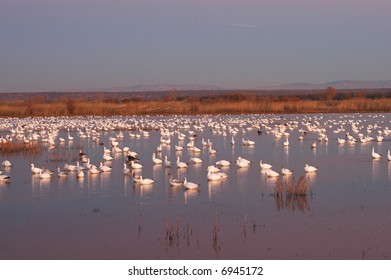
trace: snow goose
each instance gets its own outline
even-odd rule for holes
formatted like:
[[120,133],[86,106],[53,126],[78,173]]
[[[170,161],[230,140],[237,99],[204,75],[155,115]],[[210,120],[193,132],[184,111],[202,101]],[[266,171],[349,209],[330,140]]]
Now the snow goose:
[[103,159],[106,161],[112,161],[113,159],[112,155],[111,157],[110,154],[106,153],[103,154]]
[[158,165],[162,164],[163,162],[161,159],[157,158],[156,157],[155,153],[153,153],[152,158],[153,164]]
[[96,174],[100,173],[100,169],[94,165],[92,165],[88,170],[90,174]]
[[247,146],[251,146],[255,145],[255,141],[249,140],[245,140],[243,137],[242,140],[242,145]]
[[58,176],[63,178],[67,176],[67,173],[65,171],[61,171],[59,166],[58,168],[57,166],[57,172],[58,170],[57,174],[58,172]]
[[187,179],[185,176],[184,180],[183,185],[185,189],[187,189],[192,190],[197,189],[199,188],[199,184],[198,184],[191,182],[187,181]]
[[181,162],[179,157],[177,157],[177,161],[176,164],[178,168],[187,168],[188,166],[188,164],[184,162]]
[[137,163],[133,161],[130,162],[131,164],[132,169],[142,169],[143,167],[144,166],[139,163]]
[[173,177],[171,173],[169,176],[169,182],[171,186],[175,187],[179,187],[183,185],[183,181],[181,181],[178,179],[173,179]]
[[337,138],[338,144],[345,144],[346,142],[346,140],[345,139]]
[[237,161],[239,161],[248,164],[246,165],[250,165],[252,162],[251,161],[246,159],[239,156],[237,157]]
[[210,155],[214,155],[218,152],[216,150],[211,147],[213,146],[209,146],[209,153]]
[[289,175],[293,174],[293,171],[289,170],[291,169],[286,168],[283,166],[282,165],[281,171],[282,175]]
[[311,166],[307,164],[306,164],[304,168],[305,172],[308,173],[312,173],[317,171],[318,169],[317,167]]
[[3,182],[8,182],[10,179],[11,178],[7,175],[2,174],[1,176],[0,174],[0,181]]
[[189,159],[190,162],[196,164],[200,164],[204,161],[203,160],[197,157],[193,157]]
[[43,169],[36,167],[35,167],[33,163],[29,164],[31,165],[31,170],[33,174],[39,174],[42,170],[43,172]]
[[110,166],[104,165],[103,164],[101,161],[100,164],[99,169],[103,172],[110,172],[112,169]]
[[168,160],[167,156],[165,156],[165,158],[164,163],[165,167],[170,168],[172,166],[172,162]]
[[154,180],[152,179],[146,178],[142,178],[144,177],[140,176],[140,181],[138,182],[142,185],[150,185],[154,183]]
[[137,175],[133,169],[132,171],[132,178],[134,183],[140,183],[141,177],[141,175]]
[[221,176],[216,173],[212,173],[209,169],[208,171],[207,176],[208,181],[214,181],[221,180],[222,178]]
[[272,167],[272,165],[267,163],[264,163],[263,160],[260,160],[260,165],[261,169],[267,170],[265,169],[271,169]]
[[183,149],[183,147],[178,145],[175,145],[175,150],[178,151],[182,151]]
[[126,163],[123,163],[123,174],[126,175],[131,175],[131,170],[127,167]]
[[39,174],[40,179],[49,179],[51,178],[51,174],[43,171],[42,169],[41,172]]
[[269,170],[266,170],[265,175],[266,173],[267,177],[278,177],[280,174],[277,172],[271,169],[267,169]]
[[212,173],[216,173],[222,171],[220,169],[212,165],[210,165],[209,167],[208,165],[207,171]]
[[373,146],[371,154],[373,159],[380,159],[381,157],[381,155],[380,154],[375,152],[374,149],[374,148]]
[[64,168],[67,172],[68,171],[72,172],[77,170],[77,165],[74,165],[66,163],[64,166]]
[[5,167],[12,167],[12,165],[10,161],[9,160],[5,160],[2,162],[2,166]]
[[223,167],[230,166],[231,162],[230,162],[226,160],[219,160],[221,161],[217,161],[216,164],[218,166]]
[[84,178],[84,174],[85,175],[83,170],[79,169],[77,172],[77,178],[80,178],[78,179],[83,178]]

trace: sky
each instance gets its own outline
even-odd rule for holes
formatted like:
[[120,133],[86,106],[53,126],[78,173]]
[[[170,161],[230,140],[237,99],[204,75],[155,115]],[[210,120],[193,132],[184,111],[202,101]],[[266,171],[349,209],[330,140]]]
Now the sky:
[[164,84],[211,85],[226,89],[251,89],[274,85],[293,83],[321,83],[338,80],[391,80],[391,1],[385,0],[170,0],[0,0],[0,92],[83,90],[140,85]]

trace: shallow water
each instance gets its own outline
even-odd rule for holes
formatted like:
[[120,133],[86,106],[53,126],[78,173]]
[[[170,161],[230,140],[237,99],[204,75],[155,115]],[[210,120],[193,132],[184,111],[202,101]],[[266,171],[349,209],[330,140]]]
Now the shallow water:
[[[99,131],[99,144],[88,138],[81,138],[77,130],[85,131],[85,119],[81,118],[73,120],[63,119],[40,120],[40,122],[53,122],[59,131],[55,145],[46,144],[40,155],[1,155],[0,160],[9,159],[14,167],[2,169],[11,177],[10,183],[0,183],[0,259],[9,259],[363,259],[389,259],[391,255],[391,166],[386,157],[391,137],[385,134],[382,142],[376,142],[377,131],[384,131],[390,124],[391,114],[354,114],[350,115],[277,115],[182,117],[118,118],[88,118],[90,128],[95,120],[116,123],[116,130]],[[73,172],[63,179],[56,175],[46,180],[30,173],[30,162],[54,170],[59,166],[63,169],[65,163],[76,164],[80,149],[87,154],[96,166],[102,161],[103,147],[110,147],[109,137],[115,137],[120,130],[124,136],[118,147],[128,146],[139,154],[140,161],[144,166],[142,173],[145,178],[154,178],[155,182],[151,187],[134,184],[131,176],[125,176],[122,172],[126,158],[122,153],[114,154],[114,161],[106,163],[113,167],[111,173],[87,174],[80,180]],[[176,155],[186,162],[194,155],[185,147],[182,152],[175,151],[174,145],[186,145],[190,140],[179,141],[176,133],[171,137],[171,145],[164,145],[157,157],[164,159],[165,154],[175,165],[171,168],[153,165],[151,157],[160,142],[160,130],[149,130],[149,137],[131,137],[130,133],[138,134],[134,126],[158,120],[160,126],[171,126],[188,136],[191,129],[197,136],[195,144],[202,152],[194,156],[204,159],[201,165],[190,164],[186,171],[175,167]],[[304,175],[310,184],[306,196],[278,199],[275,195],[276,179],[266,177],[260,170],[259,160],[270,163],[278,173],[283,165],[293,170],[295,182]],[[221,170],[229,175],[227,179],[217,182],[208,182],[206,168],[222,158],[231,161],[232,165]],[[298,126],[289,131],[289,148],[283,147],[284,137],[278,139],[261,124],[272,127],[297,120]],[[358,139],[351,126],[354,121],[362,134],[376,137],[374,142],[338,145],[337,138],[344,138],[347,131]],[[175,178],[186,179],[200,184],[199,192],[169,186],[169,172]],[[329,141],[318,142],[318,133],[311,131],[299,142],[300,129],[307,129],[304,123],[325,129]],[[234,136],[236,143],[232,146],[230,133],[226,128],[227,136],[213,131],[219,122],[239,128],[238,134]],[[211,140],[218,154],[211,156],[201,143],[202,138]],[[247,168],[237,168],[234,160],[239,156],[251,160],[253,164]],[[22,121],[1,119],[2,135],[8,134],[6,127]],[[306,163],[319,167],[319,171],[310,175],[304,173]],[[256,141],[254,148],[241,145],[242,137]],[[59,144],[58,137],[67,138],[67,129],[75,139]],[[379,160],[372,160],[371,147],[384,156]],[[257,128],[246,129],[260,123],[262,134],[258,135]],[[281,176],[281,181],[289,181],[291,177]],[[315,150],[310,147],[315,140],[318,144]],[[341,126],[345,131],[333,132]],[[368,124],[372,126],[372,131],[367,131]],[[201,132],[199,124],[205,125]]]

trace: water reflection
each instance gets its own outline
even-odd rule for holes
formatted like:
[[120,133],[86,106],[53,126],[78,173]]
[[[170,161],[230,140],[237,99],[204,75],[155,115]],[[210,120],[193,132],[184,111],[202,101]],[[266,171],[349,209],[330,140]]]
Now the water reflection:
[[212,201],[212,196],[220,191],[223,184],[223,181],[221,180],[219,181],[208,181],[208,197],[209,201]]
[[377,179],[379,175],[380,169],[381,160],[379,159],[372,159],[372,175],[374,179]]
[[188,189],[183,192],[184,196],[184,204],[187,205],[189,201],[189,200],[193,200],[197,198],[199,191],[200,190],[196,190]]
[[[351,234],[351,247],[359,248],[367,235],[384,241],[384,235],[376,231],[368,235],[363,226],[370,221],[372,228],[384,228],[383,232],[391,231],[391,227],[376,218],[390,211],[391,188],[384,188],[384,182],[391,182],[391,162],[387,163],[385,156],[379,161],[371,161],[370,150],[375,143],[338,144],[336,135],[329,134],[336,126],[326,131],[331,140],[327,143],[317,141],[318,149],[309,148],[317,135],[314,127],[315,121],[321,122],[320,116],[284,116],[284,122],[289,122],[289,118],[299,121],[296,127],[290,131],[291,139],[299,139],[299,129],[309,130],[303,141],[291,140],[288,148],[282,146],[283,137],[276,140],[266,127],[272,130],[278,125],[274,116],[234,116],[231,126],[239,126],[237,119],[241,119],[235,145],[230,145],[232,130],[226,129],[227,135],[212,132],[208,128],[197,130],[198,117],[167,117],[145,118],[157,120],[182,119],[170,128],[186,133],[190,130],[213,142],[213,148],[217,150],[217,156],[210,155],[207,147],[202,146],[200,137],[195,139],[195,146],[201,148],[201,152],[196,154],[185,148],[188,140],[176,142],[185,149],[177,152],[174,147],[177,137],[173,135],[171,144],[163,145],[158,157],[162,159],[166,156],[173,164],[172,168],[167,168],[163,165],[152,165],[151,156],[160,142],[161,131],[150,130],[150,137],[131,138],[130,133],[125,133],[118,147],[126,146],[139,153],[140,161],[144,168],[134,173],[156,180],[154,185],[134,184],[132,176],[125,176],[122,171],[126,159],[123,153],[112,153],[114,160],[106,163],[113,167],[112,173],[89,174],[86,170],[84,179],[77,179],[76,173],[69,173],[64,179],[55,175],[49,180],[41,180],[37,174],[32,176],[25,157],[13,157],[16,166],[10,170],[11,182],[6,185],[0,183],[0,217],[5,226],[16,232],[34,230],[21,223],[18,228],[4,217],[8,214],[7,205],[13,207],[12,216],[30,217],[30,210],[41,211],[46,215],[33,215],[38,229],[49,221],[53,235],[64,239],[63,227],[80,229],[74,239],[89,240],[95,244],[102,242],[109,246],[93,252],[97,258],[163,258],[161,236],[162,213],[166,211],[192,221],[193,236],[190,232],[189,238],[201,243],[196,249],[181,245],[170,252],[169,258],[212,258],[217,257],[212,248],[213,213],[221,213],[219,238],[224,242],[219,253],[221,257],[276,258],[296,258],[295,253],[302,257],[357,257],[354,252],[345,253],[338,237]],[[80,149],[87,153],[94,165],[102,160],[103,146],[110,147],[109,137],[114,137],[118,130],[102,132],[98,129],[99,142],[94,142],[93,137],[80,139],[73,126],[74,141],[61,143],[55,146],[46,145],[41,154],[28,158],[41,167],[43,162],[47,168],[53,169],[67,162],[75,165]],[[260,169],[259,162],[262,158],[273,164],[276,171],[281,171],[277,166],[286,165],[296,174],[303,174],[303,165],[308,162],[315,162],[321,171],[304,175],[312,191],[304,195],[294,194],[284,191],[276,196],[276,187],[279,179],[283,185],[290,183],[294,176],[267,177]],[[235,243],[242,230],[243,216],[260,217],[253,224],[263,223],[262,236],[251,236],[247,233],[246,245]],[[206,168],[223,159],[230,161],[232,165],[219,168],[230,176],[225,180],[208,182]],[[200,183],[200,191],[192,190],[185,191],[183,187],[170,187],[169,182],[169,172],[181,181],[186,177],[191,181]],[[202,159],[202,164],[189,164],[188,169],[178,169],[175,164],[177,155],[186,163],[194,155]],[[78,210],[90,204],[102,204],[106,205],[101,210],[90,215],[80,215]],[[297,245],[298,251],[291,254],[275,239],[276,233],[281,235],[280,240],[291,240]],[[238,155],[251,160],[252,164],[245,168],[238,168],[234,162]],[[323,242],[317,233],[331,227],[327,246],[317,246]],[[240,142],[243,135],[258,142],[252,147],[243,147]],[[317,219],[298,219],[296,214],[306,213],[310,210],[317,214]],[[258,136],[256,130],[247,130],[254,122],[265,125],[260,128],[266,133]],[[90,232],[90,226],[101,225],[102,234],[95,238]],[[46,241],[32,235],[24,238],[31,244],[39,244]],[[179,230],[182,244],[186,237],[185,223],[181,223]],[[369,196],[365,187],[369,182],[375,191]],[[112,238],[112,232],[126,233],[124,237]],[[323,247],[332,247],[336,254],[329,255]],[[135,250],[123,250],[124,243],[132,245]],[[17,244],[17,238],[8,233],[7,238]],[[72,211],[64,210],[65,206],[59,200],[66,201]],[[119,116],[110,120],[116,124],[123,121]],[[346,123],[343,128],[350,131],[352,123]],[[140,220],[144,221],[142,237],[140,233]],[[217,118],[207,116],[205,120],[215,122]],[[228,117],[219,116],[219,122],[223,123]],[[340,131],[337,137],[345,137],[345,131]],[[360,205],[346,210],[347,205]],[[141,121],[136,116],[128,119]],[[359,116],[340,117],[353,119]],[[205,229],[204,223],[209,223],[209,228]],[[42,203],[51,199],[54,203]],[[107,250],[112,250],[110,255],[106,255]],[[316,244],[311,248],[305,244]],[[328,118],[338,119],[331,114]],[[361,186],[359,193],[356,186]]]
[[293,212],[295,212],[295,210],[298,210],[303,213],[311,209],[310,208],[310,207],[307,196],[297,195],[287,195],[283,196],[274,196],[275,200],[275,206],[277,211],[287,210]]

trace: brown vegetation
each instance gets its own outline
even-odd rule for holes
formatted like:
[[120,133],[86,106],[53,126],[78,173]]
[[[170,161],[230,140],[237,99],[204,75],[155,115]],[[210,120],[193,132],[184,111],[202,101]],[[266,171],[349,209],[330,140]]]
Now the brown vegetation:
[[275,192],[274,196],[277,210],[279,211],[284,208],[294,212],[295,209],[299,209],[302,212],[309,209],[309,204],[307,198],[307,191],[309,187],[309,183],[307,179],[302,175],[296,183],[293,177],[291,180],[282,182],[280,178],[277,179],[275,187]]
[[21,154],[19,153],[32,155],[37,154],[41,151],[42,147],[37,143],[33,143],[13,142],[6,142],[4,143],[0,143],[0,154],[2,155]]
[[302,95],[258,95],[254,92],[208,93],[204,95],[196,95],[184,96],[173,90],[164,95],[160,94],[158,98],[143,99],[142,97],[123,98],[119,99],[106,97],[101,93],[90,99],[67,97],[62,97],[55,99],[49,99],[37,96],[30,97],[25,100],[13,100],[3,101],[0,105],[0,117],[55,116],[63,116],[76,115],[81,116],[94,115],[101,116],[124,115],[169,115],[178,114],[182,115],[189,114],[254,114],[273,113],[277,114],[288,113],[331,113],[354,112],[391,112],[391,93],[385,92],[368,94],[362,91],[350,93],[338,92],[333,88],[329,88],[316,94]]

